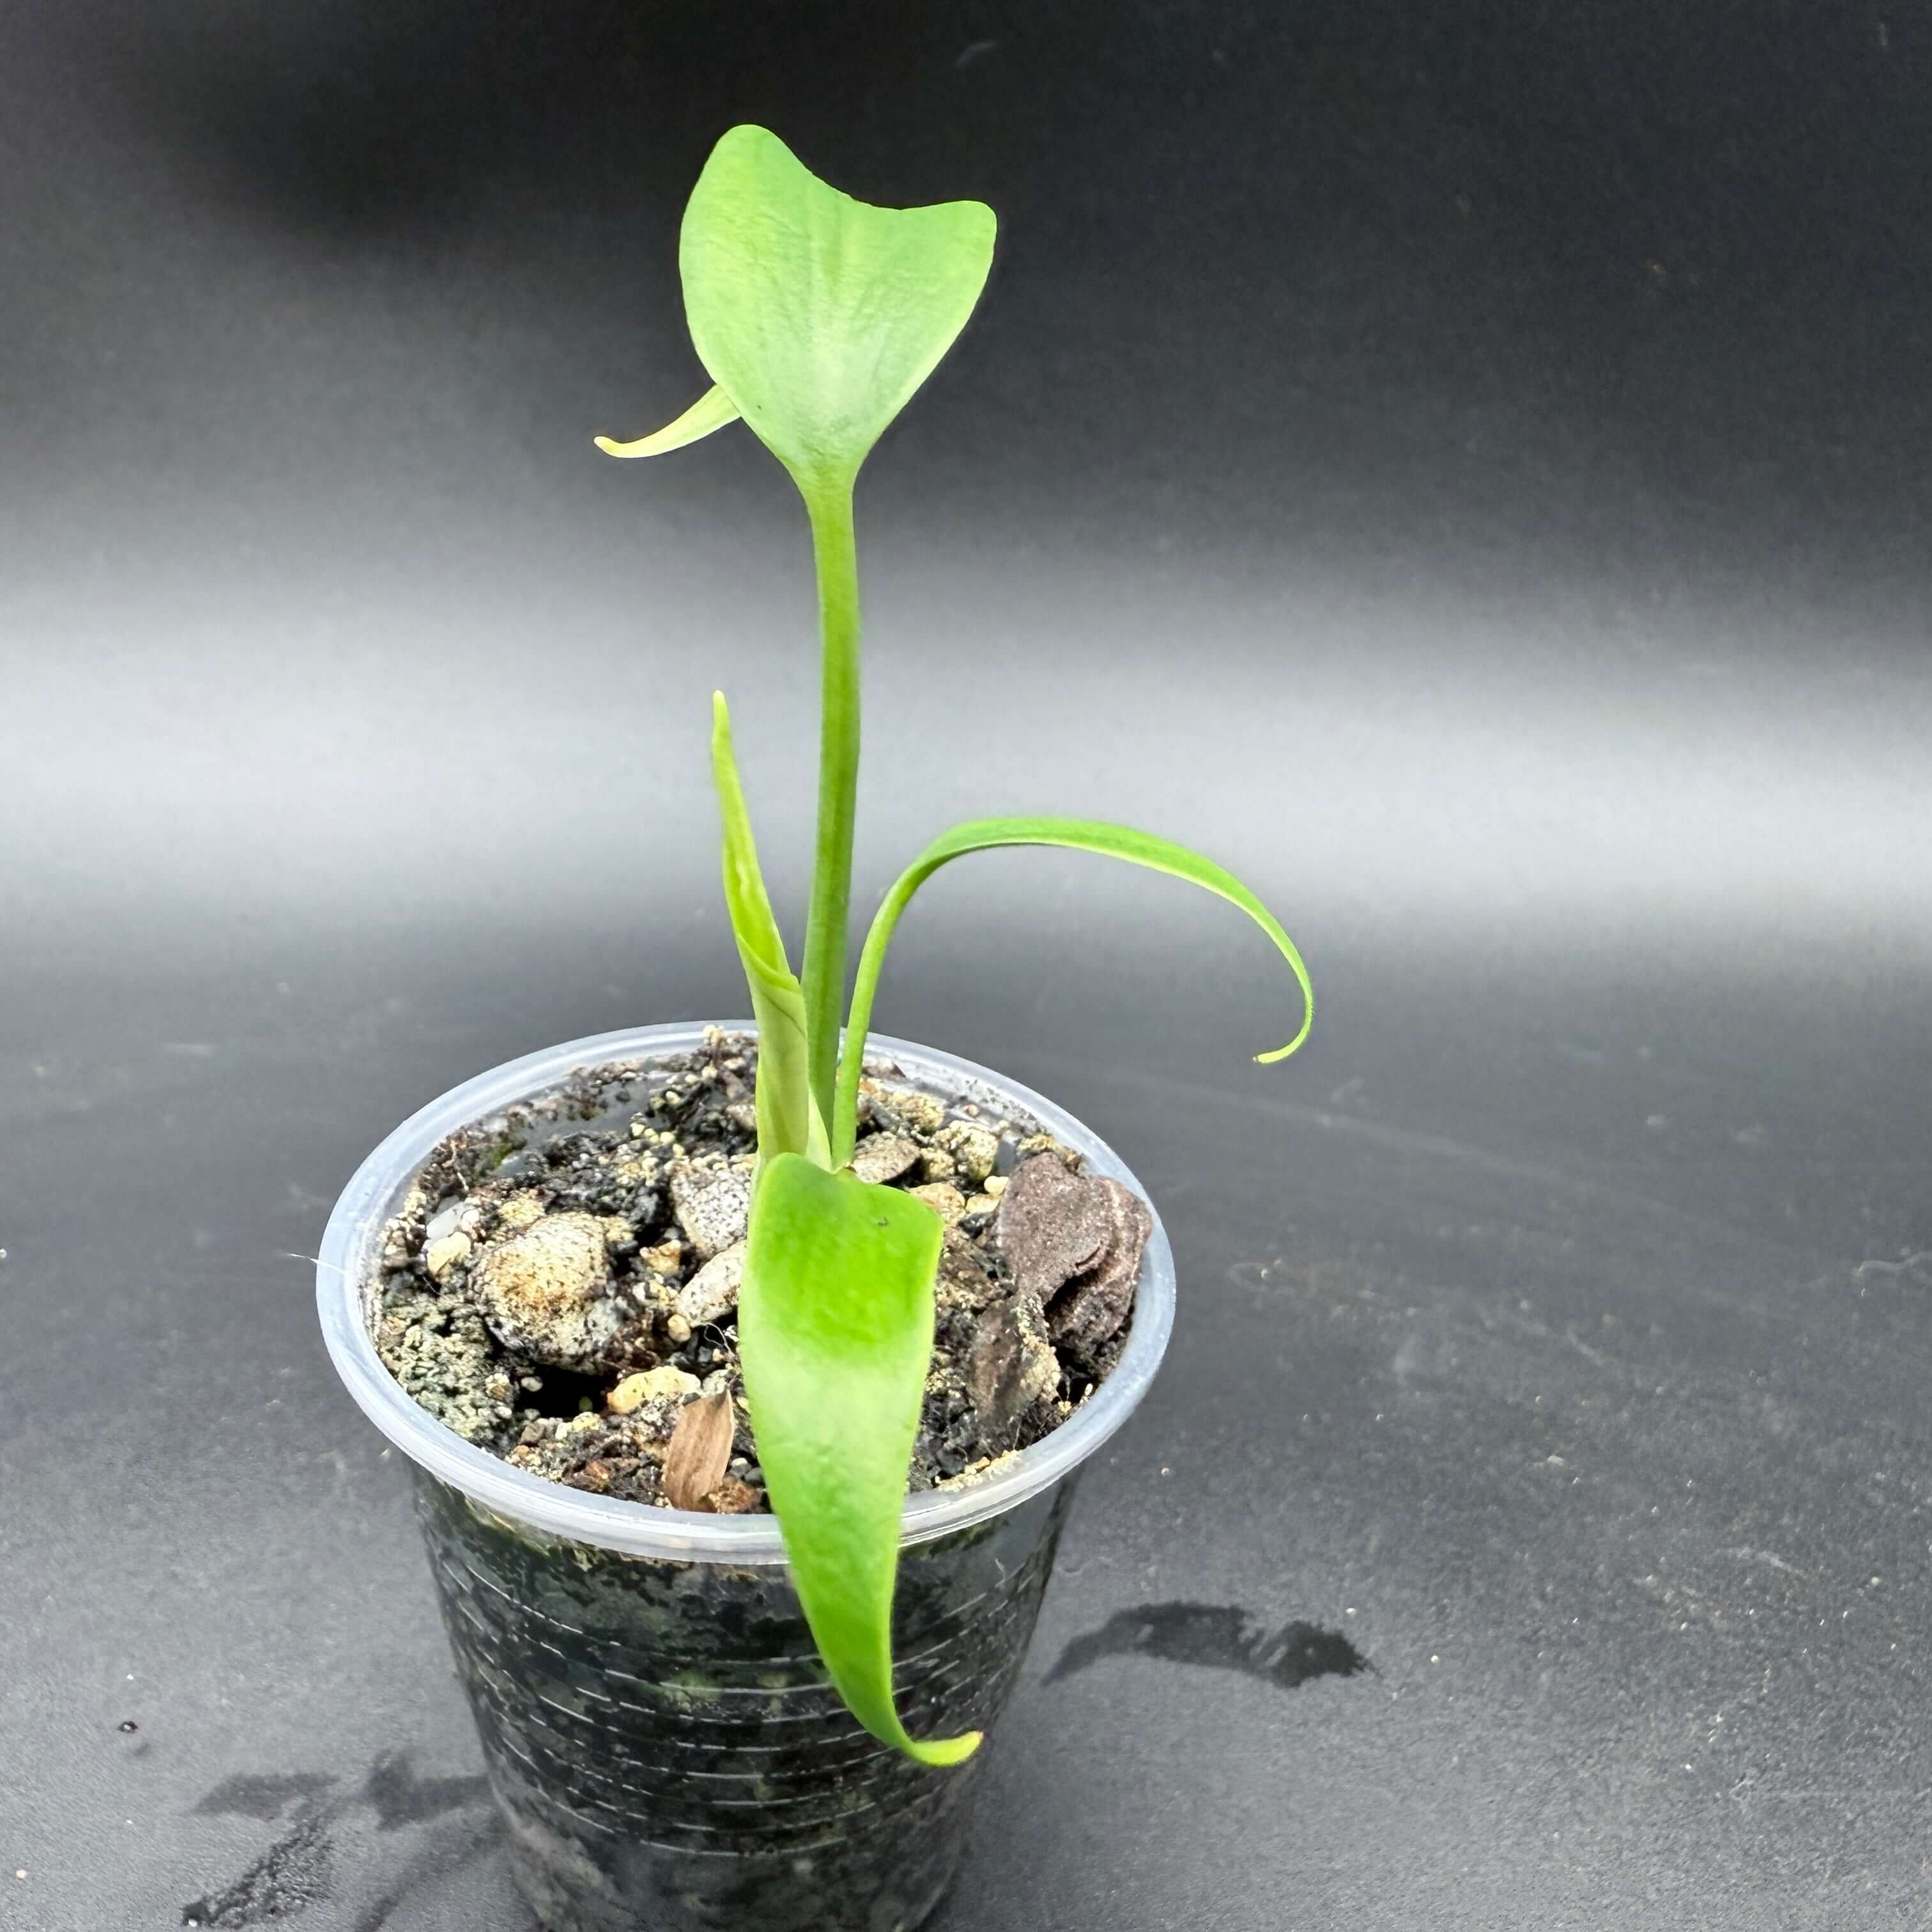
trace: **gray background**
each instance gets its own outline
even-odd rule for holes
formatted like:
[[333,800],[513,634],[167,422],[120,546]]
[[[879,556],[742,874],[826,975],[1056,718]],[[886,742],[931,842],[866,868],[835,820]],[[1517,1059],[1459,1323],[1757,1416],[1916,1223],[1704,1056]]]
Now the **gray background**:
[[[238,1882],[316,1932],[529,1932],[494,1839],[398,1471],[331,1379],[302,1258],[360,1155],[416,1104],[498,1059],[602,1028],[742,1008],[718,898],[704,749],[709,691],[727,689],[774,882],[794,920],[803,881],[814,680],[808,548],[783,475],[742,432],[650,466],[607,463],[588,437],[653,428],[702,387],[676,301],[676,218],[710,141],[734,119],[764,119],[842,186],[886,202],[982,195],[1004,221],[982,316],[874,460],[860,500],[869,632],[860,898],[953,818],[1028,808],[1122,817],[1202,845],[1250,880],[1304,944],[1323,1007],[1304,1058],[1255,1068],[1294,1011],[1267,946],[1226,907],[1090,859],[993,855],[928,888],[895,948],[880,1023],[1002,1067],[1080,1112],[1139,1169],[1169,1221],[1184,1293],[1168,1369],[1085,1489],[944,1932],[1361,1927],[1896,1927],[1932,1918],[1928,1432],[1932,677],[1924,622],[1932,32],[1905,10],[1696,0],[1624,4],[694,4],[694,0],[64,0],[0,20],[0,1923],[43,1932],[167,1925]],[[1048,1683],[1070,1641],[1176,1600],[1346,1633],[1373,1668],[1293,1688],[1176,1655],[1109,1654]]]

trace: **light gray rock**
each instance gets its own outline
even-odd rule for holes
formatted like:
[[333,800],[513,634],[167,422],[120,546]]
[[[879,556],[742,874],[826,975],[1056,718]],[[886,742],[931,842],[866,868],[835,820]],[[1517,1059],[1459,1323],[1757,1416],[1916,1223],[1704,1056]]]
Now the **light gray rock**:
[[411,1397],[466,1441],[485,1444],[498,1437],[512,1418],[514,1390],[476,1310],[416,1290],[387,1298],[375,1328],[374,1339],[382,1360]]
[[862,1181],[883,1184],[895,1180],[920,1162],[922,1150],[917,1142],[908,1135],[893,1133],[874,1133],[857,1142],[850,1162],[853,1173]]
[[707,1261],[746,1238],[748,1222],[752,1178],[748,1171],[736,1167],[700,1167],[686,1165],[673,1168],[669,1185],[672,1204],[679,1224],[701,1260]]
[[425,1247],[459,1234],[473,1235],[481,1226],[483,1217],[481,1208],[467,1200],[458,1200],[444,1206],[427,1222],[423,1237]]
[[692,1326],[718,1322],[735,1310],[744,1274],[747,1244],[742,1240],[718,1253],[704,1264],[678,1292],[675,1312]]
[[616,1334],[623,1318],[621,1306],[612,1293],[604,1223],[593,1215],[571,1212],[546,1215],[509,1238],[489,1244],[479,1252],[471,1268],[470,1286],[483,1318],[506,1348],[536,1361],[562,1368],[588,1370]]

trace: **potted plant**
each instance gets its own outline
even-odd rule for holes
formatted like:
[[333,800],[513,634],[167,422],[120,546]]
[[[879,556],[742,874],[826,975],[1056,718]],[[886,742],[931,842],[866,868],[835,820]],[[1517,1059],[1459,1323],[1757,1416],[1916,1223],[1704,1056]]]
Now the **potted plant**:
[[724,888],[755,1025],[657,1028],[572,1042],[485,1074],[435,1102],[385,1141],[345,1190],[326,1235],[318,1291],[330,1351],[351,1392],[417,1468],[421,1512],[448,1627],[526,1893],[550,1932],[688,1926],[884,1931],[918,1924],[938,1900],[962,1850],[978,1744],[1017,1674],[1079,1466],[1130,1413],[1160,1361],[1172,1316],[1173,1265],[1158,1220],[1106,1144],[1049,1102],[986,1070],[868,1031],[887,944],[918,886],[953,858],[994,846],[1040,843],[1106,854],[1193,881],[1242,908],[1276,944],[1302,990],[1301,1044],[1312,1011],[1306,970],[1287,934],[1238,880],[1184,847],[1123,826],[1044,817],[976,820],[935,838],[884,896],[848,982],[848,907],[859,737],[859,613],[852,491],[866,454],[964,327],[990,268],[995,220],[976,202],[893,211],[860,204],[817,179],[768,131],[740,126],[710,155],[683,218],[680,261],[691,336],[715,386],[670,427],[610,454],[664,454],[742,418],[792,474],[811,520],[823,624],[821,756],[814,871],[801,974],[794,976],[763,884],[722,694],[715,699],[711,758],[722,813]]

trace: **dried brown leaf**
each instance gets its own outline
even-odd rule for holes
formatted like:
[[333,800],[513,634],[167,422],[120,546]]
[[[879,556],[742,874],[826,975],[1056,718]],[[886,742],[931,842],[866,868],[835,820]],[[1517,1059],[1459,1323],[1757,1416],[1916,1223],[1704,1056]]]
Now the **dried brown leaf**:
[[728,1394],[721,1392],[687,1404],[680,1414],[665,1453],[662,1484],[668,1502],[675,1508],[694,1510],[706,1508],[706,1500],[722,1484],[729,1466],[735,1427],[732,1402]]

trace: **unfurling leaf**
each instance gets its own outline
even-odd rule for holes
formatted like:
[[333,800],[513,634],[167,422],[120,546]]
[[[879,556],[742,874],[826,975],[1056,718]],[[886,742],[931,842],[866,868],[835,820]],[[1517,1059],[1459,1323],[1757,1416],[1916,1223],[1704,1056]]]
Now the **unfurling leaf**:
[[936,838],[896,881],[874,916],[856,977],[830,1125],[834,1162],[848,1160],[855,1135],[857,1091],[872,1008],[884,959],[899,916],[920,884],[941,866],[968,853],[1005,846],[1043,845],[1082,850],[1120,859],[1189,880],[1240,907],[1266,932],[1289,965],[1301,993],[1304,1011],[1298,1032],[1285,1046],[1255,1056],[1263,1063],[1279,1060],[1294,1052],[1308,1036],[1313,1017],[1313,990],[1300,953],[1277,921],[1250,890],[1219,865],[1170,840],[1118,825],[1064,818],[1028,817],[991,819],[962,824]]
[[827,1165],[826,1126],[809,1091],[804,999],[800,982],[789,970],[783,944],[765,889],[734,754],[728,707],[722,694],[715,692],[712,760],[723,824],[723,879],[728,911],[748,986],[760,1036],[755,1096],[760,1158],[784,1152],[804,1153]]
[[722,1391],[686,1404],[680,1414],[667,1449],[662,1478],[664,1496],[673,1508],[688,1510],[701,1510],[724,1478],[729,1465],[735,1426],[730,1396]]
[[934,1282],[944,1230],[936,1214],[906,1193],[785,1154],[766,1166],[753,1205],[739,1312],[739,1348],[761,1466],[784,1534],[796,1588],[820,1652],[847,1706],[874,1736],[929,1766],[958,1763],[977,1746],[977,1732],[946,1740],[914,1742],[904,1730],[892,1698],[890,1628],[901,1519],[934,1336]]
[[766,129],[742,124],[726,132],[713,149],[690,199],[681,228],[680,260],[687,319],[697,354],[730,403],[794,476],[808,498],[826,487],[849,486],[872,446],[946,352],[973,310],[990,266],[996,223],[983,203],[964,201],[908,209],[885,209],[858,202],[816,178]]

